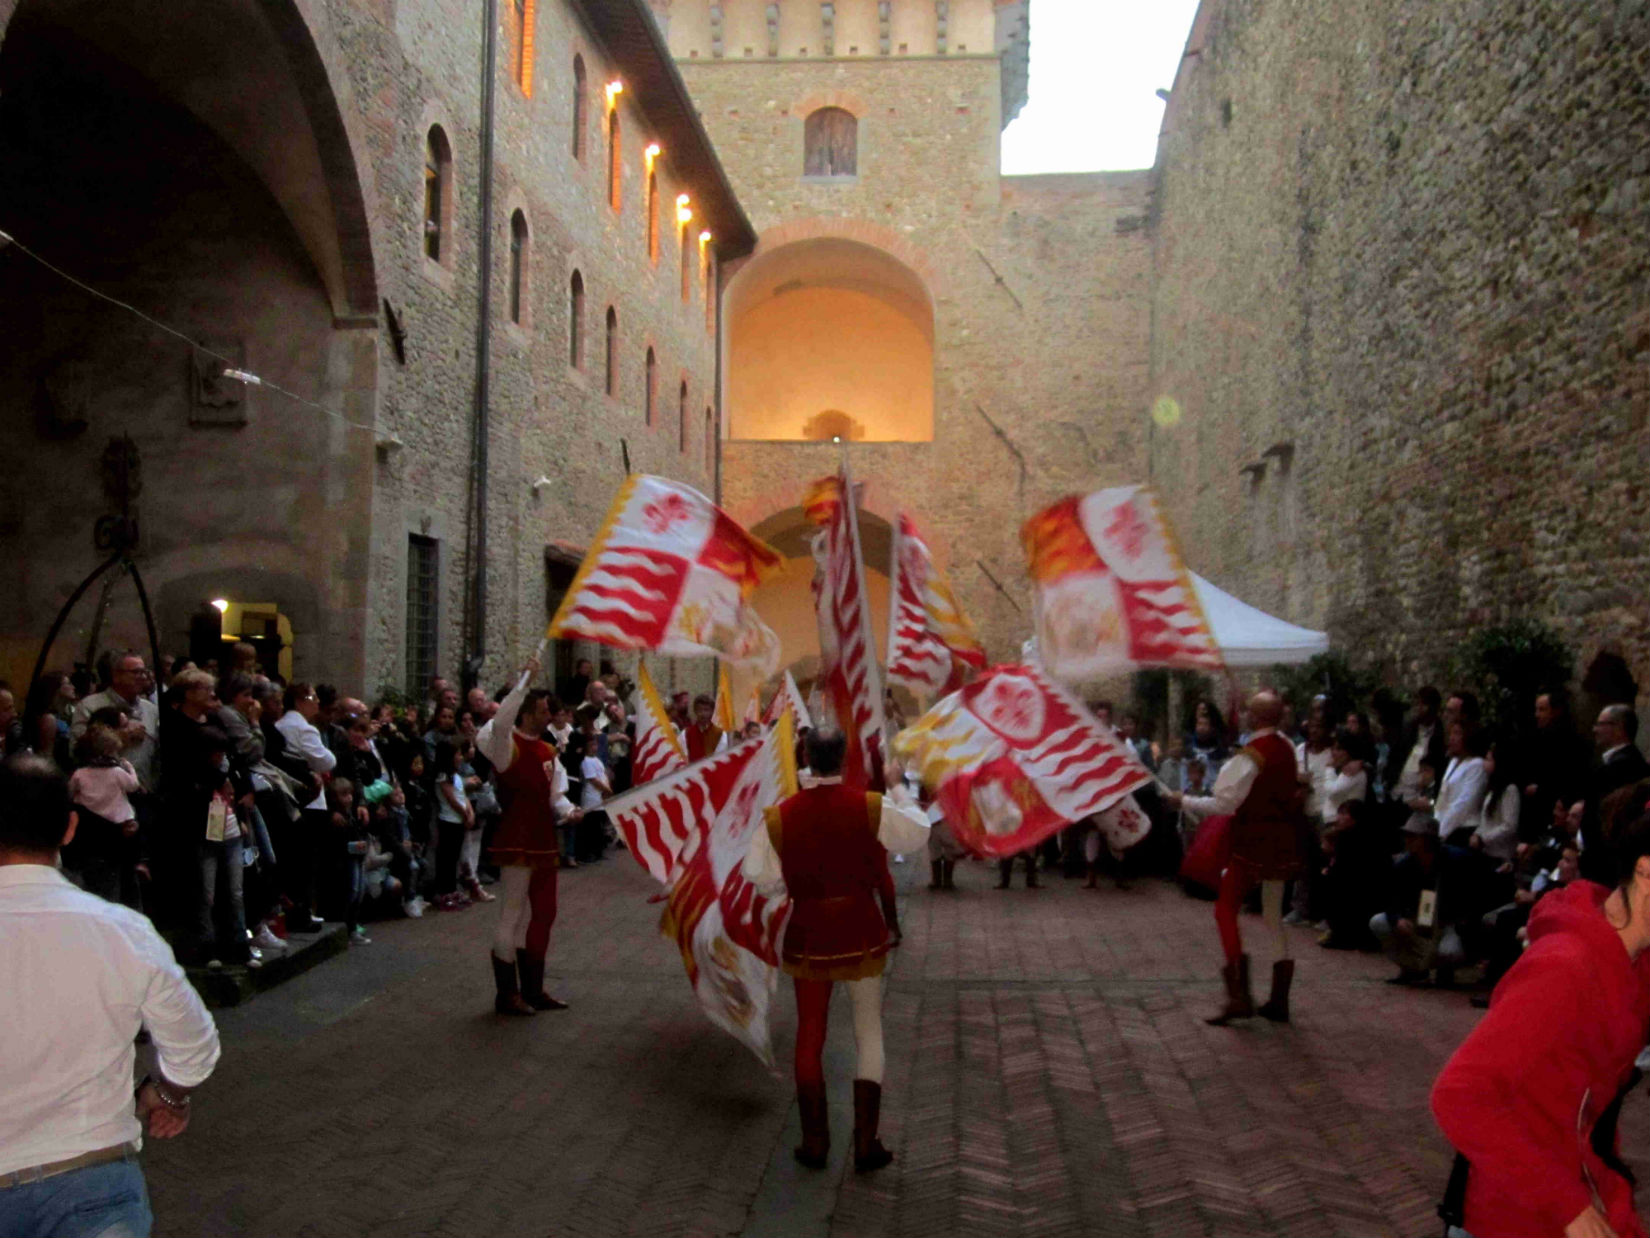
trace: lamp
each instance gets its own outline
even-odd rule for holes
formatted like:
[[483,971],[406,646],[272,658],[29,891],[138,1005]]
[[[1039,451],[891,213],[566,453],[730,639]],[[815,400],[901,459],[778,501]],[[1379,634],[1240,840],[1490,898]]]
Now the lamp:
[[226,613],[230,604],[226,599],[218,598],[211,601],[210,605],[220,612],[220,614]]
[[624,92],[624,86],[621,80],[615,79],[606,83],[605,90],[607,105],[610,109],[615,105],[616,97]]
[[686,225],[694,216],[689,204],[691,200],[689,194],[683,193],[677,196],[676,203],[677,220],[680,225]]

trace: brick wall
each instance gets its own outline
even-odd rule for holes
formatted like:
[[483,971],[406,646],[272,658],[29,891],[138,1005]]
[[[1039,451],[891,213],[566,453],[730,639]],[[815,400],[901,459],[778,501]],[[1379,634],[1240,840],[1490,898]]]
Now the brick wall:
[[1158,160],[1153,245],[1151,396],[1178,403],[1178,424],[1147,424],[1151,475],[1167,498],[1193,566],[1252,602],[1331,632],[1336,644],[1400,677],[1440,674],[1450,652],[1474,627],[1532,614],[1557,626],[1586,663],[1601,650],[1625,655],[1642,685],[1650,672],[1644,596],[1650,583],[1650,536],[1644,529],[1650,319],[1642,288],[1650,249],[1647,59],[1650,13],[1642,4],[1401,0],[1387,5],[1325,5],[1296,0],[1206,0],[1169,108]]

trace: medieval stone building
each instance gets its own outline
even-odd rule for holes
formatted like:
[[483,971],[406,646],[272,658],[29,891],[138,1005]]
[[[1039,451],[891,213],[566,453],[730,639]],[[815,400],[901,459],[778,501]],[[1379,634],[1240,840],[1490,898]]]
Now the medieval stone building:
[[[1018,525],[1062,493],[1150,478],[1166,496],[1192,566],[1256,604],[1316,627],[1392,675],[1435,674],[1471,627],[1526,613],[1555,623],[1585,656],[1646,679],[1644,474],[1647,408],[1647,11],[1638,3],[1321,4],[1300,0],[1204,0],[1172,90],[1154,170],[1004,178],[998,140],[1026,97],[1031,0],[173,0],[163,13],[111,0],[0,0],[0,228],[52,263],[208,345],[210,356],[66,282],[20,252],[0,250],[0,436],[11,480],[0,496],[0,673],[19,678],[68,592],[99,560],[93,526],[114,512],[101,472],[106,445],[129,434],[143,459],[137,549],[169,649],[219,629],[279,643],[293,672],[380,688],[479,659],[490,676],[530,648],[627,465],[706,488],[788,557],[758,602],[804,679],[816,646],[800,494],[847,453],[859,482],[878,627],[885,612],[889,523],[903,507],[927,530],[995,657],[1012,655],[1030,628]],[[137,634],[122,582],[105,621],[89,593],[52,661]]]

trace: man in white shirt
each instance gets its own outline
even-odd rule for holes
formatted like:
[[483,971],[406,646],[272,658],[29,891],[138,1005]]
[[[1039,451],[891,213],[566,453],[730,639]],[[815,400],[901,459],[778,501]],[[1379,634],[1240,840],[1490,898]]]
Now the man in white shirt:
[[[293,855],[292,877],[287,883],[287,894],[294,904],[287,918],[288,933],[318,933],[325,925],[310,914],[313,903],[318,848],[330,825],[324,789],[303,809],[301,817],[285,846]],[[319,697],[311,684],[295,680],[286,690],[283,713],[274,725],[286,741],[289,752],[303,758],[313,773],[323,777],[331,772],[336,764],[336,756],[326,745],[314,721],[320,711]]]
[[157,705],[143,693],[149,679],[143,657],[135,652],[125,652],[111,659],[110,685],[107,690],[87,696],[76,706],[71,727],[71,738],[76,741],[81,738],[93,714],[100,709],[114,707],[126,712],[130,720],[123,738],[125,749],[122,755],[131,763],[144,793],[155,789],[153,764],[159,737],[159,714]]
[[[58,849],[73,838],[76,822],[64,777],[48,761],[24,754],[0,765],[0,981],[0,1098],[0,1233],[14,1238],[61,1234],[149,1235],[152,1218],[138,1157],[144,1132],[161,1139],[182,1133],[188,1125],[191,1090],[207,1079],[220,1056],[216,1027],[164,941],[143,915],[74,888],[58,870]],[[159,1070],[133,1094],[134,1038],[146,1028],[155,1047]]]

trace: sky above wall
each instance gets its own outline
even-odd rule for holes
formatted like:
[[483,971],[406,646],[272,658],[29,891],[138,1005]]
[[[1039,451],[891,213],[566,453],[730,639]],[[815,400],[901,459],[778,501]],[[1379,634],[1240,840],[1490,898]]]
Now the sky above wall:
[[1197,0],[1032,0],[1030,11],[1030,75],[1028,104],[1002,135],[1002,171],[1007,174],[1133,169],[1152,166],[1165,103],[1154,92],[1171,87],[1197,6]]

